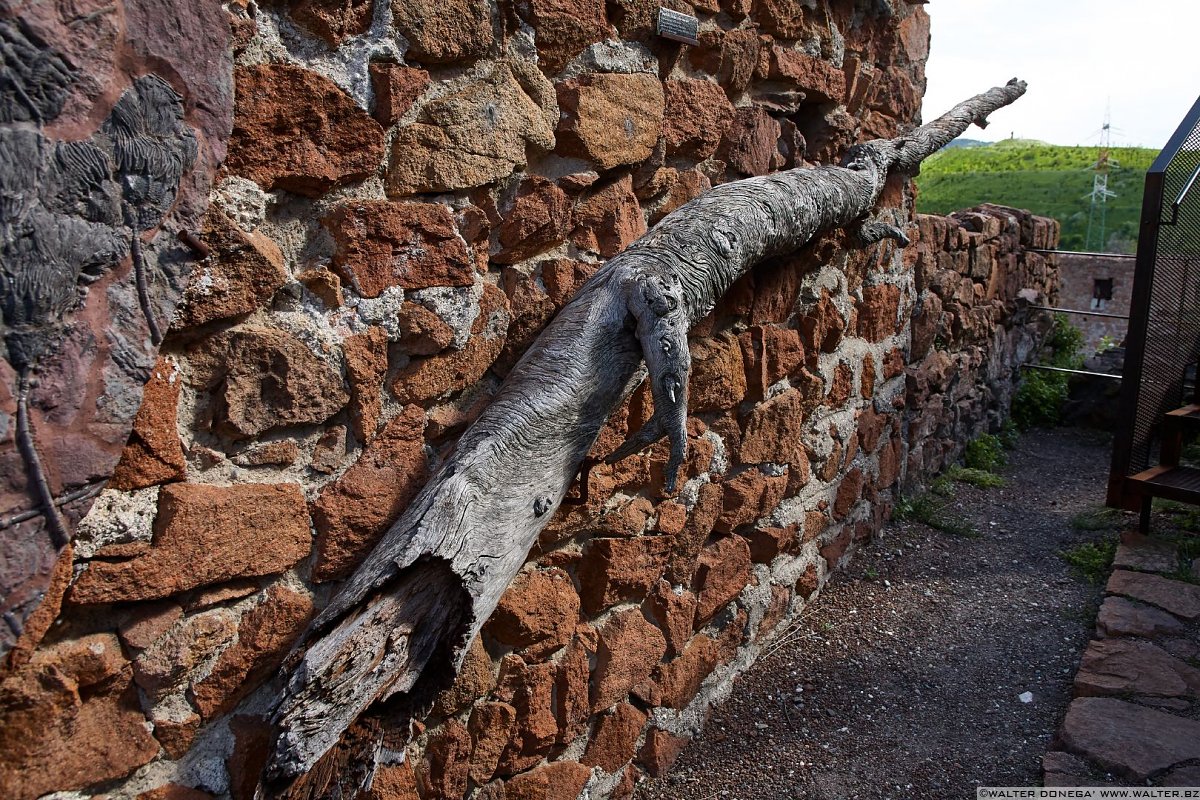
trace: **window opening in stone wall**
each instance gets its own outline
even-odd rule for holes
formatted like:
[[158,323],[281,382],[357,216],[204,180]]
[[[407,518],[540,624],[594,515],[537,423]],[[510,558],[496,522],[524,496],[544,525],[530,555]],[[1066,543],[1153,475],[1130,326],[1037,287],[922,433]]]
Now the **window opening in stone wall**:
[[1113,285],[1114,282],[1112,278],[1106,278],[1104,279],[1094,279],[1093,284],[1093,293],[1091,303],[1091,310],[1103,310],[1112,299]]

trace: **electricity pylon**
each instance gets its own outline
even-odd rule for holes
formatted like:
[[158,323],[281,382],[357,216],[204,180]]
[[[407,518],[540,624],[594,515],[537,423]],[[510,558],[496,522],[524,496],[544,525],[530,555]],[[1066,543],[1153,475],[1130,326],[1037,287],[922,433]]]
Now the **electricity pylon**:
[[[1116,197],[1116,193],[1108,189],[1108,177],[1110,168],[1120,166],[1118,162],[1110,158],[1111,136],[1111,125],[1107,108],[1105,118],[1101,131],[1100,146],[1097,160],[1092,166],[1094,174],[1092,192],[1087,196],[1091,201],[1085,245],[1086,250],[1097,252],[1103,252],[1106,246],[1105,234],[1107,198]],[[1093,230],[1097,231],[1096,244],[1093,246]]]

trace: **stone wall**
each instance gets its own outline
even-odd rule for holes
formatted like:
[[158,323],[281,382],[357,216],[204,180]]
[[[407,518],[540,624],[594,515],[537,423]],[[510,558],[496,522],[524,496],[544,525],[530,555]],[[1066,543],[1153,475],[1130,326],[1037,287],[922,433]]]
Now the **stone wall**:
[[[1065,252],[1057,255],[1061,277],[1060,301],[1063,308],[1085,311],[1095,310],[1110,314],[1129,316],[1136,260],[1127,256]],[[1123,344],[1128,328],[1128,320],[1084,314],[1072,314],[1069,321],[1084,332],[1084,354],[1094,353],[1106,337],[1114,344]],[[1101,304],[1094,303],[1097,283],[1111,282],[1111,298]]]
[[[17,800],[77,789],[70,797],[252,798],[271,733],[265,720],[287,650],[496,390],[525,347],[587,277],[665,214],[716,182],[834,158],[852,141],[898,133],[917,119],[929,25],[922,7],[893,2],[673,2],[702,20],[699,48],[653,37],[654,4],[637,2],[302,2],[229,4],[237,55],[235,115],[228,156],[200,237],[213,253],[197,266],[154,368],[120,465],[76,535],[70,576],[51,589],[61,609],[42,642],[16,653],[0,686],[0,794]],[[1055,245],[1053,222],[992,207],[953,218],[916,217],[911,249],[887,243],[856,251],[835,231],[795,255],[759,266],[692,333],[690,455],[678,493],[663,493],[664,446],[609,466],[590,462],[466,658],[459,680],[413,728],[385,730],[371,799],[624,797],[643,773],[661,774],[742,670],[888,516],[899,486],[918,483],[956,457],[968,438],[1003,419],[1016,363],[1029,354],[1038,329],[1014,311],[1017,294],[1048,303],[1056,292],[1053,264],[1025,248]],[[591,454],[599,460],[649,416],[649,392],[641,389],[610,420]],[[299,783],[293,796],[328,796],[324,778],[345,770],[347,746]],[[895,179],[881,203],[898,222],[912,221],[912,187]]]
[[999,430],[1006,421],[1021,364],[1035,362],[1038,346],[1053,320],[1048,312],[1030,311],[1025,305],[1054,305],[1058,296],[1058,256],[1031,251],[1052,249],[1058,244],[1058,222],[1002,206],[984,205],[946,217],[917,215],[921,236],[915,247],[914,287],[919,297],[911,325],[905,408],[907,455],[906,486],[916,486],[957,460],[968,442],[982,434]]

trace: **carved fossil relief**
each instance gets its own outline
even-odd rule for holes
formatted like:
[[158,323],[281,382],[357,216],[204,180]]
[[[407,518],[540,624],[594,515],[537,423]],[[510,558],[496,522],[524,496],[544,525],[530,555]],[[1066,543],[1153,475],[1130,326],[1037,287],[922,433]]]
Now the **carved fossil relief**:
[[[15,443],[24,467],[27,506],[17,509],[9,503],[0,522],[4,560],[13,561],[13,538],[47,535],[56,554],[70,541],[69,526],[58,507],[96,494],[107,476],[55,497],[31,412],[31,397],[46,362],[56,356],[73,329],[73,315],[88,302],[89,288],[108,277],[130,256],[143,337],[149,337],[150,347],[136,341],[136,330],[113,331],[110,336],[111,359],[131,383],[143,385],[167,320],[160,320],[150,296],[154,277],[143,247],[175,203],[182,178],[197,161],[197,138],[185,122],[183,100],[164,80],[151,73],[138,78],[122,94],[96,133],[83,141],[55,141],[45,136],[44,127],[58,116],[78,74],[68,59],[44,43],[20,20],[0,20],[0,124],[0,157],[0,353],[9,364],[15,400]],[[21,580],[20,564],[0,564],[0,658],[15,644],[42,593]],[[42,524],[23,525],[40,515]]]

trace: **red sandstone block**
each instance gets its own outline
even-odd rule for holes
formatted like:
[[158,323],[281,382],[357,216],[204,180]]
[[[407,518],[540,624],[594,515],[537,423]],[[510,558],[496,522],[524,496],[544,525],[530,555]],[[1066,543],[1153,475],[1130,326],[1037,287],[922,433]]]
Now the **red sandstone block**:
[[645,680],[658,664],[666,650],[666,641],[661,631],[646,619],[639,608],[618,612],[599,629],[599,644],[596,653],[596,665],[593,675],[593,690],[591,694],[592,711],[600,711],[625,698],[631,689]]
[[485,631],[498,641],[525,652],[531,659],[540,659],[565,646],[572,637],[579,619],[580,601],[569,576],[560,569],[532,570],[519,574],[503,595],[485,627]]
[[747,542],[740,536],[723,537],[703,550],[700,556],[696,576],[697,598],[697,621],[701,623],[710,619],[723,607],[739,595],[750,579],[751,556]]

